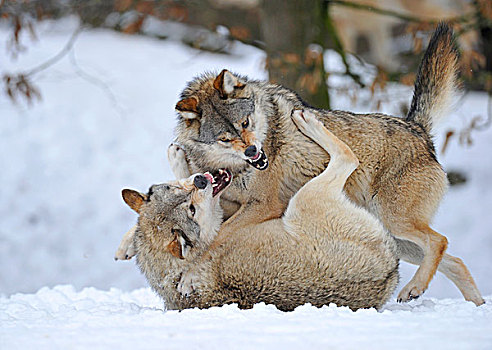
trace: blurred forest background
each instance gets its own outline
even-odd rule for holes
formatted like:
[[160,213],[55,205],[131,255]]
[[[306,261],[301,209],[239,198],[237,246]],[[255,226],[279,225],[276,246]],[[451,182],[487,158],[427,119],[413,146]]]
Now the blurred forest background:
[[[26,72],[2,72],[3,91],[15,104],[21,101],[30,103],[41,98],[42,93],[31,80],[34,76],[59,60],[69,52],[79,33],[87,27],[100,27],[113,29],[130,35],[144,35],[166,40],[178,40],[197,49],[228,54],[235,40],[261,48],[267,55],[264,64],[270,80],[294,89],[311,105],[322,108],[331,108],[327,78],[330,73],[351,77],[353,84],[344,92],[356,101],[359,89],[369,87],[371,92],[384,89],[389,80],[412,86],[420,57],[431,32],[439,21],[445,20],[454,27],[461,52],[462,76],[466,89],[487,91],[492,97],[492,0],[486,0],[221,0],[20,0],[16,1],[0,0],[0,23],[7,23],[12,30],[6,46],[13,60],[29,48],[29,42],[20,40],[22,31],[28,32],[32,40],[43,40],[36,33],[36,22],[45,19],[55,19],[70,15],[78,16],[81,23],[63,49],[47,61]],[[447,139],[457,139],[462,144],[471,144],[473,131],[482,130],[490,126],[492,118],[492,101],[487,111],[470,119],[467,125],[448,132]],[[347,60],[349,55],[364,63],[373,64],[377,71],[371,82],[364,81],[358,72],[353,71]],[[330,48],[339,53],[345,67],[345,72],[330,72],[323,61],[323,52]],[[406,113],[407,106],[402,106],[402,114]],[[382,101],[375,101],[377,107]]]

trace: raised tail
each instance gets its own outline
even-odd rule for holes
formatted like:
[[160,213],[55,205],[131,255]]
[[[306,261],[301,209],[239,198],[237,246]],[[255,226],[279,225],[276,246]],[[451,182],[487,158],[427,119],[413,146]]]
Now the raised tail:
[[448,24],[441,22],[437,27],[429,43],[428,47],[420,64],[414,88],[414,93],[410,109],[406,118],[406,120],[415,122],[421,125],[429,134],[437,120],[448,112],[453,106],[460,89],[460,84],[458,79],[459,63],[459,55],[452,29]]

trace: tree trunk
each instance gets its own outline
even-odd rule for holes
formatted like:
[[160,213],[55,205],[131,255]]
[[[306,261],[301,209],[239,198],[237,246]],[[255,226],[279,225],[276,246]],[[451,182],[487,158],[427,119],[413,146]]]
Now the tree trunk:
[[290,1],[278,0],[264,0],[261,4],[261,11],[260,18],[262,38],[266,46],[267,60],[267,65],[270,81],[281,84],[296,91],[307,103],[320,108],[329,108],[330,105],[323,59],[323,44],[325,40],[325,21],[327,14],[326,8],[323,1],[317,0],[294,0]]

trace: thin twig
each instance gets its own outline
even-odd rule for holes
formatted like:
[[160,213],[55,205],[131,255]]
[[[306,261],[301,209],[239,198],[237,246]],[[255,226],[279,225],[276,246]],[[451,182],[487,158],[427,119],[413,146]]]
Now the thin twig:
[[[376,7],[370,5],[362,4],[355,2],[340,0],[324,0],[333,5],[338,5],[352,8],[360,10],[368,11],[387,16],[394,17],[407,21],[412,22],[422,23],[423,22],[436,24],[443,20],[441,19],[435,19],[423,20],[422,18],[418,17],[397,12],[398,11],[389,10]],[[458,23],[466,22],[475,15],[472,13],[468,13],[463,15],[447,19],[448,22],[460,22]]]
[[484,130],[488,128],[492,123],[492,93],[489,93],[488,96],[488,104],[487,117],[484,123],[478,126],[477,127],[478,130]]
[[81,78],[87,81],[92,84],[97,86],[104,90],[109,98],[113,106],[117,111],[119,115],[123,117],[125,114],[124,108],[121,106],[112,90],[107,83],[103,81],[95,76],[90,74],[85,71],[79,66],[75,56],[75,50],[71,50],[69,56],[70,61],[74,67],[77,75]]
[[46,69],[54,64],[64,57],[72,48],[78,36],[85,27],[81,24],[77,28],[72,34],[69,40],[59,53],[54,56],[41,64],[23,73],[24,76],[31,76],[36,74]]

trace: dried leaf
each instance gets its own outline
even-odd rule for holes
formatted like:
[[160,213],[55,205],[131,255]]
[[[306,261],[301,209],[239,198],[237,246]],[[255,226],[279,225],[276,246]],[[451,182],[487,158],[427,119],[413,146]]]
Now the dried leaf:
[[114,9],[119,12],[123,12],[129,10],[132,4],[133,4],[133,0],[115,0],[114,3]]
[[284,63],[285,62],[291,64],[299,64],[301,60],[300,55],[295,53],[285,53],[283,56]]
[[477,1],[479,9],[479,10],[482,16],[490,20],[492,20],[492,2],[489,0],[479,0]]
[[423,41],[421,37],[414,37],[413,42],[413,52],[417,54],[421,52],[423,47]]
[[155,6],[154,1],[140,1],[136,4],[135,9],[135,10],[143,14],[149,15],[153,15],[154,13],[154,8]]
[[445,140],[441,149],[441,153],[444,154],[446,151],[449,144],[451,138],[455,135],[455,131],[454,130],[450,130],[446,132]]
[[416,74],[412,72],[404,75],[399,79],[400,83],[401,83],[408,86],[413,86],[416,78]]
[[139,32],[143,24],[145,17],[144,15],[141,15],[133,22],[128,25],[122,29],[122,32],[126,34],[133,34]]
[[242,26],[232,26],[229,30],[232,37],[239,40],[247,40],[251,38],[251,34],[250,30],[246,27]]

